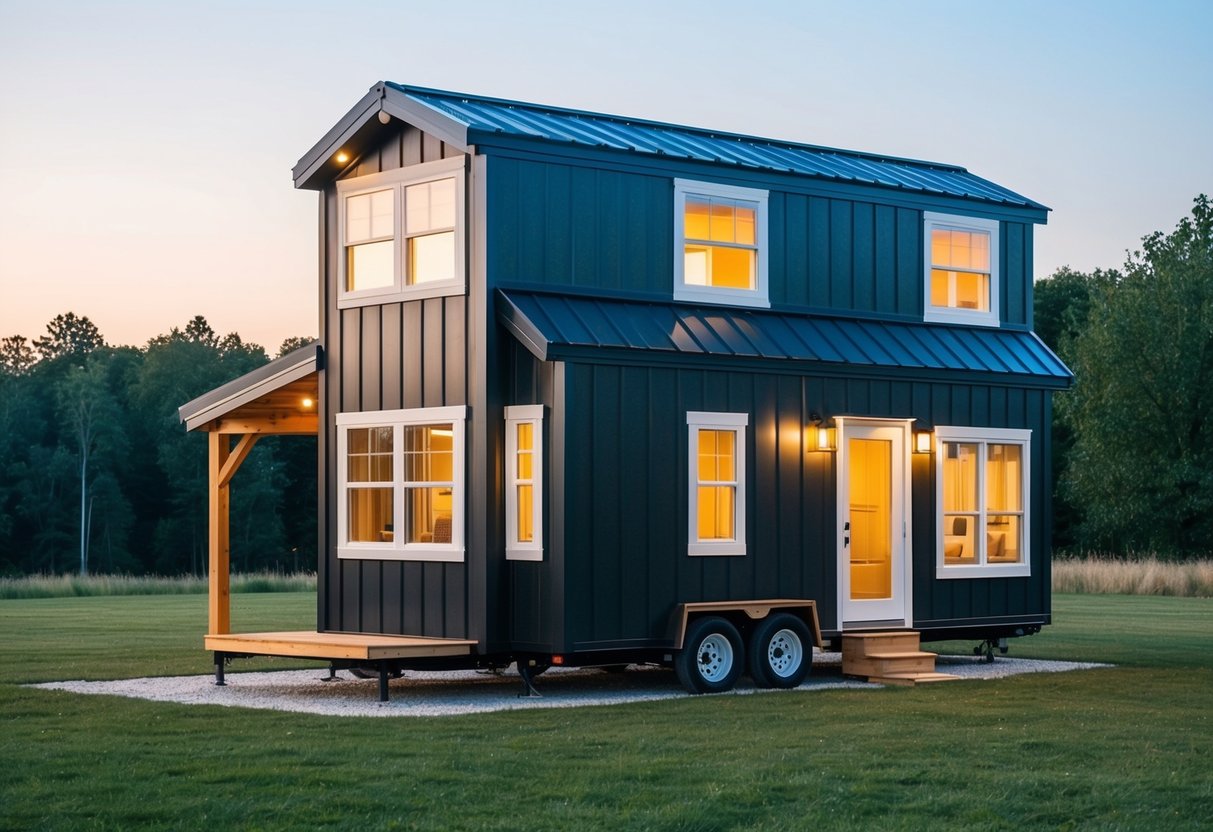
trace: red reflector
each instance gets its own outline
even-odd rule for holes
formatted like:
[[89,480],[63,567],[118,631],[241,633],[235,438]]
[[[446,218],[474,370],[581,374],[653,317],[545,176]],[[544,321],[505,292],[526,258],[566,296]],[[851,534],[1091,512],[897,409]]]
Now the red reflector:
[[564,660],[563,656],[555,655],[552,658],[552,665],[563,665]]

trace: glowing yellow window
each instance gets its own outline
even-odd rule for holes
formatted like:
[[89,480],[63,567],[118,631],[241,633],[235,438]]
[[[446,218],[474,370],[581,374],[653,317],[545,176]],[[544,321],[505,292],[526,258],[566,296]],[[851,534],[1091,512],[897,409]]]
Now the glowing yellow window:
[[534,425],[530,422],[520,422],[515,426],[516,432],[515,486],[517,493],[517,527],[516,540],[521,543],[528,543],[534,540],[533,463],[534,439]]
[[348,540],[352,542],[382,542],[392,540],[394,495],[393,486],[393,428],[388,425],[349,430],[346,460],[348,491]]
[[506,557],[510,560],[542,560],[542,479],[543,475],[542,450],[543,405],[519,405],[506,407],[505,479]]
[[756,288],[756,266],[758,254],[756,230],[757,203],[744,200],[687,195],[684,210],[684,282],[690,285],[752,290]]
[[1015,576],[1030,575],[1027,539],[1029,520],[1027,495],[1030,431],[1021,429],[957,427],[940,426],[936,430],[939,441],[939,512],[941,553],[939,577],[969,577],[981,574]]
[[990,234],[986,232],[936,228],[931,231],[931,305],[939,307],[976,310],[984,312],[990,309]]
[[736,433],[731,430],[699,429],[698,433],[699,441],[698,466],[698,541],[735,540],[736,491],[737,487],[735,457]]

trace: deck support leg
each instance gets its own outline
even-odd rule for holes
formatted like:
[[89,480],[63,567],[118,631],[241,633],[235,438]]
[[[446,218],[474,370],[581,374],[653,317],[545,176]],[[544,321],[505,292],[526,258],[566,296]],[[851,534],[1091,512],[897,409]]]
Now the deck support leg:
[[337,676],[337,670],[335,662],[330,661],[328,671],[329,676],[321,677],[321,681],[339,681],[341,677]]
[[389,702],[388,671],[388,663],[385,661],[378,662],[379,702]]
[[215,683],[216,686],[226,686],[224,675],[225,653],[217,651],[214,653]]
[[521,679],[522,688],[519,694],[519,698],[534,698],[542,696],[534,686],[532,670],[531,666],[524,660],[520,660],[517,664],[518,671]]

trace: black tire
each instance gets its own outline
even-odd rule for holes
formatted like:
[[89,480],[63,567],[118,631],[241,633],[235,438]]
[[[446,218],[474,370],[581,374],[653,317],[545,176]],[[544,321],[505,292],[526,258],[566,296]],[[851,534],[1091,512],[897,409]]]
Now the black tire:
[[682,649],[675,655],[674,666],[680,682],[688,692],[695,694],[724,692],[732,689],[740,676],[744,665],[744,646],[740,635],[735,627],[725,619],[718,617],[704,617],[692,622],[686,632]]
[[776,613],[759,622],[751,634],[748,654],[750,675],[757,687],[789,689],[799,686],[810,673],[812,661],[812,637],[808,627],[800,617],[785,613]]

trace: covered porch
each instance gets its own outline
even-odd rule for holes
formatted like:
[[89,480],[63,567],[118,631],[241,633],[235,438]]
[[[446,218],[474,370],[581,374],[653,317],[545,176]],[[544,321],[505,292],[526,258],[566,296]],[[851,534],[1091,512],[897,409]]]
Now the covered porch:
[[373,665],[380,671],[380,700],[387,700],[387,670],[392,660],[469,655],[477,642],[467,640],[361,633],[323,633],[313,630],[238,634],[231,631],[230,551],[230,491],[233,478],[261,437],[277,435],[319,435],[320,374],[323,368],[323,347],[312,343],[182,405],[178,413],[187,430],[205,432],[208,438],[208,623],[203,645],[215,653],[216,684],[224,684],[224,663],[236,656],[267,656],[304,658],[340,663]]

